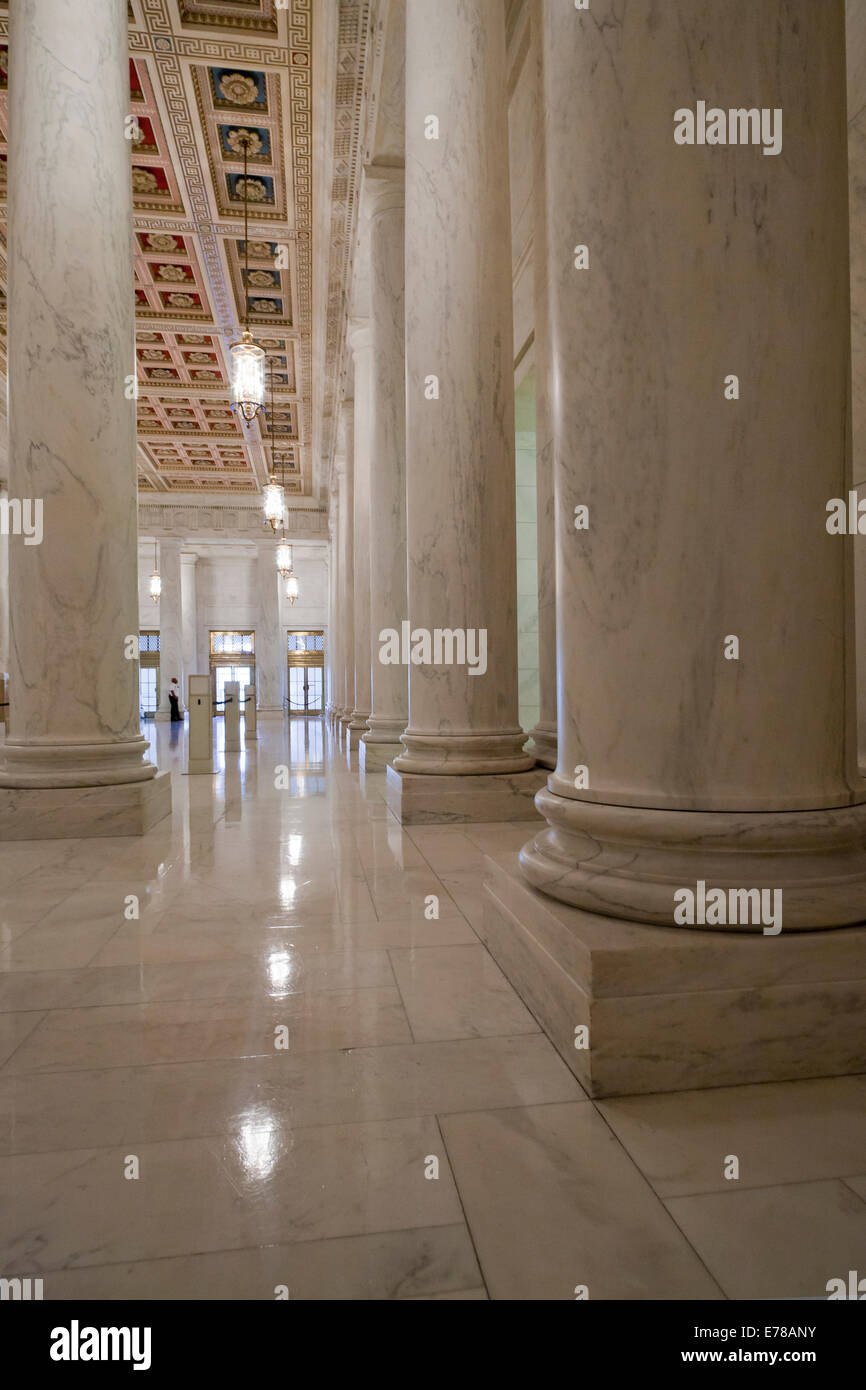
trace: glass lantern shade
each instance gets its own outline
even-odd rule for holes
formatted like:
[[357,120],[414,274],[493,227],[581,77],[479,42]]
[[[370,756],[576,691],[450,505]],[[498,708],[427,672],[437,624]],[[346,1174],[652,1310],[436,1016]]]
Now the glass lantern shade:
[[158,603],[161,597],[162,588],[161,577],[157,570],[151,575],[150,582],[150,595],[154,603]]
[[265,401],[265,351],[254,344],[249,330],[244,330],[242,342],[232,345],[230,350],[231,362],[232,408],[237,410],[248,424],[263,410]]
[[293,567],[293,551],[292,546],[283,539],[279,543],[276,553],[276,559],[277,567],[282,577],[285,578],[289,575]]
[[263,497],[265,517],[275,531],[282,521],[285,499],[284,488],[271,479],[263,491]]
[[297,577],[294,574],[290,574],[286,586],[286,595],[293,607],[299,596],[299,585]]

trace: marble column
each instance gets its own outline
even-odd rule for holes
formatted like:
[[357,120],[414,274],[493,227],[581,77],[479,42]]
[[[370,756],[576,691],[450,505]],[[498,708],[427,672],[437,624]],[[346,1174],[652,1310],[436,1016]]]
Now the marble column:
[[389,804],[400,819],[508,819],[533,815],[531,794],[538,781],[522,777],[536,761],[522,750],[527,737],[517,722],[516,545],[510,232],[504,6],[497,0],[408,0],[406,55],[406,323],[408,592],[414,662],[408,666],[410,719],[403,740],[405,751],[387,771]]
[[541,35],[542,0],[534,0],[531,17],[532,51],[537,73],[535,113],[535,150],[533,262],[535,312],[534,345],[536,396],[536,474],[537,496],[539,674],[540,709],[538,722],[531,732],[538,764],[554,770],[557,762],[557,689],[555,559],[555,519],[552,423],[550,401],[552,384],[547,289],[546,200],[544,169],[544,122],[543,65]]
[[354,498],[353,518],[354,550],[354,632],[355,702],[349,727],[352,746],[357,746],[367,729],[372,705],[371,665],[370,496],[373,360],[372,328],[366,320],[350,328],[349,343],[353,354],[355,390],[354,407]]
[[[866,536],[857,536],[854,540],[855,564],[855,589],[856,599],[855,608],[856,628],[855,632],[858,727],[858,755],[861,773],[866,777]],[[858,489],[858,504],[866,503],[866,484],[861,483]]]
[[197,573],[198,555],[192,552],[181,552],[181,597],[182,627],[183,703],[186,704],[188,689],[188,679],[191,674],[207,674],[207,670],[199,670],[197,654]]
[[346,727],[351,721],[355,703],[354,624],[354,399],[346,398],[341,405],[338,427],[338,454],[340,553],[339,558],[340,588],[340,636],[342,683],[341,707],[339,717],[342,726]]
[[[520,856],[529,882],[556,898],[602,914],[674,926],[674,892],[682,888],[782,890],[786,932],[866,921],[866,786],[857,771],[853,672],[850,537],[827,534],[827,503],[851,487],[849,286],[843,2],[830,0],[818,9],[808,0],[696,0],[687,13],[636,0],[614,33],[567,6],[544,3],[544,76],[549,302],[555,387],[552,402],[557,520],[559,763],[537,803],[550,825]],[[761,145],[677,144],[671,98],[690,108],[724,90],[734,106],[756,102],[784,117],[783,153],[767,154]],[[575,244],[588,246],[589,269],[575,269]],[[588,507],[588,526],[575,529],[575,507]]]
[[62,0],[33,0],[10,14],[9,171],[9,311],[10,495],[42,505],[41,544],[16,534],[10,544],[10,673],[15,696],[0,771],[0,838],[50,838],[142,833],[171,810],[170,783],[145,757],[146,744],[139,730],[138,660],[127,659],[138,633],[135,401],[127,399],[126,380],[135,370],[131,187],[125,121],[129,107],[127,12],[120,0],[93,0],[83,26],[78,9]]
[[334,490],[330,492],[328,525],[329,531],[329,544],[328,567],[329,579],[328,602],[328,625],[326,639],[326,656],[328,679],[326,715],[329,720],[333,720],[337,712],[337,693],[340,686],[339,661],[338,615],[338,509],[339,505],[338,492]]
[[364,184],[369,209],[371,318],[372,336],[370,513],[372,531],[370,553],[371,610],[372,710],[362,746],[365,771],[381,771],[404,750],[400,741],[408,723],[408,668],[401,664],[385,664],[380,660],[382,632],[399,632],[408,615],[406,533],[405,432],[404,215],[404,173],[403,168],[367,169]]
[[[5,723],[8,715],[9,690],[8,686],[9,632],[8,586],[9,539],[6,530],[0,527],[0,723]],[[0,504],[9,500],[5,477],[0,477]],[[2,467],[6,467],[6,459],[2,458]]]
[[168,721],[170,717],[169,694],[173,677],[177,678],[181,692],[180,699],[184,704],[183,630],[181,541],[172,539],[162,539],[159,543],[159,566],[162,585],[159,608],[160,616],[160,702],[155,718],[160,722]]
[[276,540],[270,539],[257,543],[258,557],[257,562],[259,606],[255,646],[259,718],[282,718],[284,711],[284,689],[287,679],[287,650],[280,620],[279,586],[282,581],[276,566]]
[[[8,604],[8,562],[9,542],[8,529],[0,524],[0,723],[5,719],[7,712],[8,690],[7,686],[9,621]],[[6,391],[0,393],[0,504],[8,501],[7,473],[8,469],[8,422],[6,412]]]

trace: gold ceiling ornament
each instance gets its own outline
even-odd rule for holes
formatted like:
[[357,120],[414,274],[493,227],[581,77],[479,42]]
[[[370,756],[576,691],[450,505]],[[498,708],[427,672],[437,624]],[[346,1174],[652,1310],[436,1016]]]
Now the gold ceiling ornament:
[[181,266],[171,265],[161,265],[158,271],[158,278],[163,280],[175,282],[181,282],[186,281],[188,277],[185,268]]
[[226,74],[220,79],[219,86],[222,97],[236,105],[251,105],[257,100],[259,93],[258,82],[246,74],[236,73]]
[[232,408],[238,411],[245,423],[250,424],[264,408],[265,394],[265,352],[255,345],[249,327],[249,301],[248,296],[249,252],[248,180],[246,176],[248,159],[248,146],[244,140],[244,233],[245,269],[242,278],[242,289],[244,310],[243,317],[244,327],[241,342],[233,344],[230,349],[232,393]]
[[263,143],[257,131],[242,128],[230,130],[226,137],[226,143],[233,152],[240,154],[243,150],[245,141],[247,151],[250,156],[260,154],[263,148]]
[[137,167],[134,167],[132,171],[132,182],[134,192],[140,194],[148,194],[158,192],[158,182],[156,177],[150,170]]
[[258,288],[273,287],[277,282],[276,277],[271,271],[257,270],[252,270],[249,275],[249,283]]
[[239,191],[243,192],[244,200],[255,202],[266,202],[268,197],[267,188],[262,179],[252,178],[245,176],[236,180],[234,195],[236,199]]
[[148,236],[148,249],[165,253],[173,251],[178,247],[178,240],[172,235],[167,233],[150,233]]

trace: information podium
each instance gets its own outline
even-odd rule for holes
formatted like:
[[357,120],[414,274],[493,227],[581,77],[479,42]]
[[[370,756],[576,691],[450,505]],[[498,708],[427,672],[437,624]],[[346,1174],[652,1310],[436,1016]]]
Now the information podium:
[[256,690],[255,685],[247,685],[245,689],[245,740],[247,744],[257,741],[257,723]]
[[187,771],[189,775],[207,775],[213,773],[213,754],[211,688],[210,676],[204,675],[190,675],[188,679],[187,702],[189,717],[188,740],[188,762]]
[[239,682],[226,682],[225,687],[225,749],[227,753],[240,750],[240,692],[241,688]]

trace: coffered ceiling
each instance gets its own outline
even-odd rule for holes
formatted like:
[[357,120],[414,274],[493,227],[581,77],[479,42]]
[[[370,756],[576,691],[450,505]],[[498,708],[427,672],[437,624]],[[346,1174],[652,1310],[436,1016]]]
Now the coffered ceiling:
[[[324,0],[319,0],[192,0],[129,0],[131,170],[134,204],[135,303],[137,328],[139,483],[142,494],[254,495],[268,478],[269,450],[264,424],[245,427],[229,409],[228,347],[239,336],[246,296],[254,339],[268,352],[280,449],[287,461],[286,487],[291,499],[313,496],[311,435],[313,144],[313,12]],[[0,9],[0,169],[5,216],[7,23],[5,4]],[[252,133],[248,183],[250,214],[249,276],[244,274],[243,155],[239,134]],[[0,276],[6,285],[5,226],[0,251]],[[5,296],[0,309],[5,333]]]

